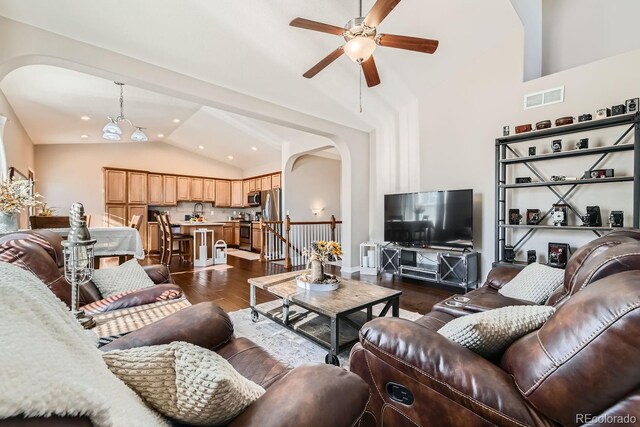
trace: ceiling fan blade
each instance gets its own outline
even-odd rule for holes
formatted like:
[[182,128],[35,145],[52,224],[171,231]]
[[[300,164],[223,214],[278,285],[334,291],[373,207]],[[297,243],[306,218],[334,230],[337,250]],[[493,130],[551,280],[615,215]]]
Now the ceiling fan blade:
[[362,68],[368,87],[372,87],[381,83],[377,68],[375,64],[374,57],[371,55],[369,59],[361,63]]
[[395,7],[401,0],[377,0],[377,1],[367,15],[364,21],[364,24],[370,27],[377,27]]
[[381,34],[376,38],[376,42],[381,46],[396,48],[431,54],[435,52],[439,44],[438,40],[425,39],[421,38],[388,34]]
[[295,18],[290,22],[290,26],[311,30],[316,31],[338,35],[342,35],[346,30],[343,28],[306,19],[302,18]]
[[344,50],[342,46],[332,52],[328,55],[306,72],[302,75],[306,78],[311,78],[313,77],[333,62],[343,54]]

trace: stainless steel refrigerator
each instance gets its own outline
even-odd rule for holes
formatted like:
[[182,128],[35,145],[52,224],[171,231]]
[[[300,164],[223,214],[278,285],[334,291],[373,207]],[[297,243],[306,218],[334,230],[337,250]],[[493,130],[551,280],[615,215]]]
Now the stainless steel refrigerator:
[[261,191],[261,210],[262,218],[267,221],[279,221],[283,220],[282,212],[281,199],[281,189],[273,189],[271,190]]

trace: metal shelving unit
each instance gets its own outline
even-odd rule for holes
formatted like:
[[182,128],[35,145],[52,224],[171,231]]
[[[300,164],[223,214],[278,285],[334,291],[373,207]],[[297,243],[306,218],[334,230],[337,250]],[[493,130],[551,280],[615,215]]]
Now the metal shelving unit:
[[[592,184],[610,184],[622,182],[633,182],[633,228],[639,228],[640,222],[640,113],[635,113],[540,130],[495,139],[495,199],[496,219],[494,265],[503,265],[507,229],[522,229],[528,231],[513,246],[516,251],[530,235],[541,229],[552,229],[566,231],[591,231],[599,236],[613,228],[609,227],[597,227],[538,225],[507,225],[507,190],[536,187],[547,187],[557,198],[557,203],[565,203],[570,210],[579,215],[578,210],[566,199],[578,186]],[[609,154],[633,150],[633,176],[593,179],[583,179],[560,181],[549,181],[531,164],[537,162],[581,156],[600,156],[587,170],[596,169]],[[520,156],[510,145],[518,143],[594,130],[625,126],[624,131],[614,143],[609,146],[530,156]],[[523,164],[540,181],[518,184],[506,182],[507,166]],[[620,143],[633,131],[633,143]],[[542,221],[552,213],[551,209],[542,215]],[[558,190],[562,187],[571,186],[568,190],[562,192]],[[506,158],[510,153],[512,157]]]

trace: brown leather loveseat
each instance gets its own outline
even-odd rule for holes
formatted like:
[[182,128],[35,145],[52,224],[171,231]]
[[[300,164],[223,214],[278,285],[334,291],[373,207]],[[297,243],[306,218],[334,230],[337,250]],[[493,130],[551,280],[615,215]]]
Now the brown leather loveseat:
[[437,330],[452,319],[475,312],[515,304],[532,304],[518,300],[506,299],[496,291],[519,272],[514,269],[493,269],[483,287],[468,294],[470,307],[450,307],[440,304],[431,312],[414,322],[402,319],[380,318],[365,324],[360,333],[360,342],[352,349],[350,369],[368,382],[372,391],[363,423],[379,426],[514,426],[605,425],[640,422],[640,273],[640,232],[624,230],[611,233],[580,248],[571,258],[566,269],[564,285],[546,302],[558,309],[542,328],[517,340],[496,360],[488,360],[438,334]]
[[[0,261],[14,264],[33,273],[61,300],[66,304],[70,306],[71,296],[71,287],[64,279],[64,261],[61,242],[62,238],[57,234],[48,230],[32,230],[21,232],[13,233],[0,237]],[[85,311],[91,314],[147,304],[160,300],[177,298],[183,294],[181,288],[173,283],[168,268],[162,265],[152,265],[143,267],[156,286],[104,299],[95,285],[91,281],[80,287],[80,306],[84,306]]]

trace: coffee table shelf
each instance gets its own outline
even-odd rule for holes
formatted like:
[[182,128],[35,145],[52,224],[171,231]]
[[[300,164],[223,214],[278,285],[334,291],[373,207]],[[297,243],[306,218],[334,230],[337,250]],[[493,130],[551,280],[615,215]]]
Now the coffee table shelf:
[[[374,306],[379,304],[384,305],[375,317],[385,316],[390,312],[393,317],[399,317],[399,299],[402,292],[355,280],[342,278],[338,289],[330,292],[312,292],[297,287],[295,277],[305,271],[298,271],[249,279],[250,293],[251,318],[255,323],[261,315],[275,322],[329,350],[324,363],[339,365],[337,354],[358,341],[358,333],[363,324],[374,318]],[[256,288],[264,290],[277,298],[277,300],[256,305]]]

